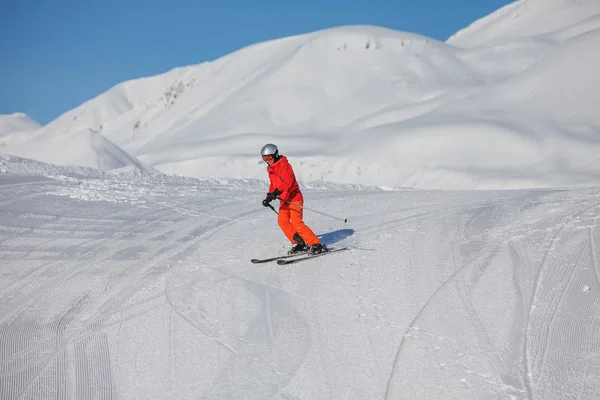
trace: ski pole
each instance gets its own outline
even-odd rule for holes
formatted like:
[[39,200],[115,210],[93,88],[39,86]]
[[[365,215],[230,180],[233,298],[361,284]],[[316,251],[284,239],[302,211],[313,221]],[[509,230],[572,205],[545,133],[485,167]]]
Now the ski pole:
[[347,218],[345,219],[327,214],[313,209],[308,208],[298,204],[285,200],[282,199],[278,197],[276,198],[288,204],[302,208],[328,217],[331,218],[338,220],[343,220],[345,224],[346,222],[347,224]]
[[268,207],[272,209],[277,215],[278,213],[275,209],[271,204],[268,204]]

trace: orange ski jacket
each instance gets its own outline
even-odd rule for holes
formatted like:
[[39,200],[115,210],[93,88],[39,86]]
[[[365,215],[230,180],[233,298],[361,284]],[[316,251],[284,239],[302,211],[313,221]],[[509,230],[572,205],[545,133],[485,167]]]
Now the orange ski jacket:
[[278,196],[284,200],[291,201],[296,195],[300,193],[300,189],[292,168],[288,161],[286,156],[282,156],[279,160],[267,167],[267,170],[270,182],[269,192],[273,192],[275,189],[279,189],[283,193]]

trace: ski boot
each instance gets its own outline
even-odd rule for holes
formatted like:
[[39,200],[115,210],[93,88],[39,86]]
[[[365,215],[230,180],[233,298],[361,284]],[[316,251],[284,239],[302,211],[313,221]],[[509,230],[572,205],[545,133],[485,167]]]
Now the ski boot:
[[308,252],[311,254],[318,254],[327,252],[328,250],[325,245],[318,243],[313,245],[308,249]]
[[308,251],[308,247],[304,241],[297,232],[294,236],[295,243],[293,244],[291,249],[288,251],[288,255],[292,255]]

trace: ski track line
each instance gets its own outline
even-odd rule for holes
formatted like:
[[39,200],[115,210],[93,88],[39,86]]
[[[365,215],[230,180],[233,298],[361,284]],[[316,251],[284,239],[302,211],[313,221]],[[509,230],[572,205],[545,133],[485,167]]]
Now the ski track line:
[[517,363],[523,368],[514,371],[514,378],[518,376],[522,385],[521,393],[531,399],[528,388],[528,384],[523,373],[526,369],[525,365],[527,360],[522,357],[521,348],[521,344],[525,343],[526,330],[527,310],[531,305],[525,303],[525,294],[523,288],[519,283],[523,278],[519,279],[519,271],[525,271],[530,270],[531,263],[526,253],[521,255],[513,242],[508,241],[508,248],[509,254],[512,261],[512,282],[516,297],[515,306],[515,313],[512,326],[510,331],[513,332],[514,337],[511,342],[511,358],[513,369]]
[[[61,214],[53,215],[52,219],[32,228],[26,228],[30,234],[36,231],[47,231],[41,227],[43,227],[49,224],[53,224],[63,219],[74,219],[72,218],[66,218],[67,212]],[[105,216],[101,219],[91,218],[80,218],[89,221],[106,221],[111,219],[106,218],[107,216],[118,215],[124,213],[129,213],[130,209],[125,209],[123,210],[118,210]],[[114,238],[118,234],[125,236],[131,233],[131,231],[112,231],[110,232],[101,232],[104,233],[110,233],[113,238],[113,240],[107,242],[108,245],[121,238]],[[48,245],[54,242],[64,240],[64,236],[59,238],[55,238],[48,241],[37,244],[34,248],[40,247],[44,245]],[[89,241],[76,246],[69,247],[70,250],[74,250],[87,244],[92,242],[90,239]],[[58,232],[71,233],[71,230],[63,229],[56,230],[51,231],[52,234]],[[144,218],[161,210],[153,210],[153,211],[142,216]],[[48,268],[50,264],[57,263],[56,261],[52,261],[41,267]],[[25,254],[26,256],[31,254],[33,250],[29,249]],[[104,238],[99,239],[95,238],[96,243]],[[28,274],[32,274],[36,272],[35,269]],[[141,226],[138,230],[144,229]],[[119,220],[123,222],[128,220]],[[14,282],[12,285],[16,284],[18,282]],[[43,237],[39,238],[43,240]]]
[[[274,332],[272,314],[269,302],[271,291],[287,296],[291,296],[288,292],[281,288],[264,283],[245,278],[237,274],[241,271],[230,271],[220,268],[216,268],[205,261],[201,261],[208,269],[222,278],[216,281],[236,280],[247,283],[252,286],[258,286],[265,289],[261,291],[266,293],[263,302],[263,316],[266,320],[265,325],[270,337],[279,337]],[[237,350],[235,345],[231,344],[226,338],[219,337],[196,321],[178,310],[171,297],[170,290],[166,290],[168,302],[174,311],[194,328],[218,344],[226,349],[244,362],[247,367],[254,371],[257,376],[263,376],[265,372],[243,354]],[[301,362],[298,366],[294,367],[294,371],[286,371],[287,378],[286,382],[280,382],[281,377],[278,379],[276,388],[269,391],[274,395],[281,391],[293,378]],[[241,218],[234,218],[226,225],[232,225],[240,223]],[[269,358],[264,358],[264,355],[258,355],[259,359],[269,365]],[[277,371],[271,371],[271,376],[282,375]],[[252,215],[262,211],[262,210],[247,213]],[[244,268],[241,273],[252,269]],[[295,314],[299,316],[302,315],[296,311]],[[279,371],[282,366],[278,366]]]
[[[220,230],[224,228],[221,221],[215,221],[207,225],[188,224],[187,220],[183,220],[181,234],[174,237],[154,253],[150,258],[153,264],[160,264],[167,259],[178,259],[186,253],[186,248],[177,254],[177,251],[181,246],[188,245],[187,237],[194,232],[195,241],[202,240]],[[143,272],[141,276],[136,276],[132,275],[118,294],[112,295],[108,299],[112,304],[105,304],[96,312],[97,316],[110,309],[111,306],[118,307],[123,304],[144,285],[147,277],[154,273],[152,266]],[[137,270],[147,264],[147,260],[141,260],[123,268],[122,272],[114,277],[121,283],[126,282],[126,277],[122,276],[125,271],[132,269]],[[176,224],[168,226],[170,229],[177,228]],[[155,268],[162,268],[159,265]],[[175,251],[175,255],[170,253]]]
[[[111,248],[112,253],[107,256],[100,253],[94,257],[86,259],[89,264],[100,258],[105,257],[104,261],[109,260],[120,252],[132,246],[128,243],[115,247],[111,245],[120,243],[122,239],[139,232],[148,231],[148,233],[138,238],[138,242],[144,238],[151,239],[157,235],[159,236],[172,231],[172,226],[168,226],[162,227],[160,231],[146,229],[150,226],[166,220],[170,221],[171,213],[168,209],[154,209],[134,219],[118,219],[114,221],[129,223],[136,221],[146,221],[142,226],[138,224],[135,228],[121,231],[109,231],[105,233],[110,234],[109,238],[94,238],[78,245],[69,248],[70,252],[93,243],[97,245],[100,241],[103,247]],[[55,221],[55,220],[50,221],[41,225],[53,224],[62,219],[69,220],[78,219],[82,219],[89,222],[96,222],[95,225],[102,225],[97,222],[111,221],[115,218],[105,218],[109,216],[131,215],[131,208],[127,207],[106,215],[100,219],[96,218],[70,217],[63,218],[65,213]],[[45,265],[45,270],[49,269],[56,264],[64,264],[59,261],[54,261]],[[65,239],[61,237],[38,245],[36,247]],[[73,232],[71,230],[65,229],[60,231],[67,233]],[[42,293],[38,290],[32,300]],[[166,214],[157,219],[156,216],[161,214]],[[56,277],[51,283],[60,279],[60,277]],[[26,255],[31,254],[29,250]],[[167,232],[159,233],[164,230]],[[6,297],[11,297],[14,295],[10,295]],[[37,228],[32,229],[34,232]],[[23,286],[27,286],[26,282]],[[190,202],[195,203],[196,201]]]
[[533,286],[529,300],[527,304],[528,309],[524,323],[524,328],[522,352],[523,368],[522,379],[524,383],[527,394],[527,398],[531,400],[534,398],[533,391],[533,384],[532,380],[533,376],[531,370],[530,360],[528,355],[530,338],[529,337],[529,326],[531,319],[532,307],[535,303],[536,292],[541,279],[541,271],[548,258],[552,248],[555,244],[558,237],[564,228],[563,224],[549,240],[549,244],[545,248],[544,254],[543,254],[539,265],[536,269],[531,263],[529,264],[531,270],[536,271],[533,281]]
[[[392,382],[394,375],[405,340],[406,336],[413,328],[419,318],[431,302],[443,288],[457,277],[466,268],[478,259],[474,258],[472,261],[466,264],[461,268],[457,270],[433,292],[425,302],[415,317],[408,326],[401,340],[395,356],[392,368],[385,392],[385,399],[389,399]],[[397,222],[402,222],[415,218],[419,219],[426,216],[430,218],[443,215],[449,212],[464,209],[471,206],[462,203],[458,206],[446,207],[428,212],[390,221],[390,223]],[[490,200],[480,201],[469,203],[472,206],[477,204],[482,208],[482,212],[494,206],[497,201],[490,204]],[[455,233],[455,239],[452,241],[455,242],[461,229],[460,216]],[[467,229],[469,222],[462,228],[463,232]],[[453,257],[454,259],[454,250]]]
[[[1,311],[5,316],[14,313],[17,308],[23,309],[28,306],[40,296],[44,294],[47,289],[55,286],[57,282],[66,280],[83,271],[73,267],[74,264],[78,264],[79,260],[74,261],[66,264],[62,260],[55,261],[46,267],[46,271],[56,264],[62,266],[62,272],[48,279],[33,291],[15,300],[14,303],[18,304]],[[100,263],[107,260],[115,256],[120,252],[128,248],[132,245],[126,241],[122,245],[118,245],[122,238],[127,236],[144,230],[151,225],[157,222],[164,220],[168,216],[165,216],[159,219],[149,222],[130,231],[123,231],[123,236],[115,238],[114,236],[103,244],[112,250],[109,255],[102,253],[98,253],[93,257],[85,259],[87,265],[92,265],[97,262]],[[12,322],[19,314],[18,311],[11,319]],[[100,240],[90,240],[89,243],[97,242]],[[7,297],[13,297],[17,294],[13,294]],[[76,247],[84,246],[83,244]],[[118,246],[112,247],[113,244]]]
[[[529,308],[524,326],[525,330],[524,339],[522,350],[523,366],[523,379],[527,392],[528,399],[534,399],[533,388],[533,375],[531,361],[528,355],[530,348],[530,340],[529,333],[531,329],[531,316],[532,310],[531,305],[537,304],[537,294],[541,286],[549,274],[548,272],[543,278],[542,273],[547,262],[548,257],[553,247],[561,233],[568,227],[564,222],[552,237],[549,245],[546,249],[538,266],[535,270],[536,272],[533,281],[533,286],[529,303]],[[595,204],[585,209],[572,215],[578,217],[598,205]],[[549,217],[551,221],[559,216]],[[566,216],[559,218],[564,221]],[[549,267],[552,269],[554,263]]]
[[[9,285],[5,290],[28,278],[35,273],[42,273],[50,269],[55,264],[62,264],[61,262],[53,260],[31,271],[26,275],[21,277],[17,280]],[[110,234],[110,237],[105,244],[110,245],[116,242],[126,236],[136,232],[145,228],[148,224],[131,231],[117,231],[105,232]],[[52,220],[42,224],[39,227],[31,228],[28,233],[33,233],[37,231],[45,231],[42,227],[50,224],[54,224],[63,219],[73,219],[71,218],[64,218],[67,212],[58,215]],[[37,248],[51,244],[66,239],[63,237],[58,237],[36,245],[25,253],[24,257],[28,257]],[[107,221],[112,219],[106,217],[117,216],[121,214],[130,212],[130,210],[119,210],[106,215],[105,218],[99,219],[85,218],[90,221]],[[74,251],[95,242],[104,240],[104,238],[95,238],[92,240],[88,240],[75,246],[69,248],[69,250]],[[144,219],[152,215],[158,214],[161,210],[155,210],[143,215]],[[63,230],[54,230],[50,232],[63,232],[67,234],[71,233],[71,230],[65,229]],[[29,285],[26,281],[21,287],[16,289],[16,292],[20,292],[25,287]],[[16,293],[5,295],[6,299],[14,296]]]
[[[169,225],[168,229],[183,232],[175,236],[171,236],[170,240],[165,243],[149,258],[153,260],[153,264],[159,264],[171,255],[170,253],[178,249],[183,245],[188,244],[190,235],[195,236],[195,240],[201,240],[206,235],[210,236],[222,228],[221,222],[214,222],[207,225],[188,224],[187,220],[183,220],[173,225]],[[117,296],[112,295],[109,300],[117,306],[124,303],[138,290],[139,286],[143,286],[146,277],[154,273],[152,266],[145,271],[142,271],[142,275],[132,276],[128,281],[133,281],[132,285],[128,282]],[[122,272],[113,277],[112,279],[119,278],[119,282],[124,282],[127,278],[122,276],[124,271],[132,269],[138,270],[138,267],[143,267],[147,264],[147,260],[141,260],[123,268]],[[96,314],[100,314],[110,307],[105,305]],[[170,257],[171,258],[177,258],[187,250],[183,251]],[[176,225],[182,225],[180,230]],[[116,296],[122,298],[117,301]]]
[[[235,350],[233,345],[231,345],[218,338],[212,333],[197,325],[175,307],[171,298],[170,291],[166,289],[165,294],[169,304],[173,310],[193,327],[225,348],[240,358],[244,359],[244,357]],[[249,280],[240,277],[234,274],[214,267],[202,260],[201,263],[214,272],[224,277],[216,282],[220,282],[232,279],[236,279],[259,285],[286,293],[282,289],[272,286]]]
[[[478,258],[478,256],[465,264],[460,268],[437,288],[435,292],[428,299],[411,322],[401,340],[395,357],[389,379],[386,388],[384,399],[388,399],[390,395],[391,386],[395,370],[399,360],[400,354],[404,345],[407,333],[409,333],[431,302],[445,287],[456,279],[472,265]],[[497,205],[498,200],[485,199],[487,200],[473,202],[459,205],[459,206],[445,208],[436,213],[435,210],[426,214],[435,215],[440,215],[449,211],[464,209],[473,209],[477,204],[485,210]],[[460,229],[460,222],[456,229],[454,242],[456,242]],[[453,250],[453,255],[455,266],[456,264],[455,253]],[[463,229],[463,234],[467,227],[466,225]],[[512,390],[515,386],[509,385]],[[404,218],[399,221],[408,219],[409,218]],[[496,251],[500,248],[498,247]]]
[[[414,326],[420,317],[431,302],[437,295],[443,289],[458,276],[466,268],[471,264],[467,264],[458,270],[442,283],[440,285],[432,294],[419,311],[410,323],[402,337],[395,355],[394,360],[386,388],[384,398],[384,400],[389,399],[391,387],[397,365],[398,365],[400,355],[402,351],[405,342],[406,336]],[[461,223],[458,222],[455,234],[455,241],[461,228]]]
[[[270,386],[274,386],[269,391],[269,396],[273,397],[289,384],[296,375],[298,370],[306,358],[308,350],[300,356],[302,358],[294,360],[293,356],[289,354],[285,357],[270,357],[260,354],[259,358],[264,361],[272,376],[277,376],[276,382],[271,384]],[[247,279],[232,273],[232,277],[262,288],[267,288],[270,290],[263,290],[265,294],[263,301],[263,315],[265,319],[264,324],[267,328],[268,335],[267,336],[270,340],[269,344],[278,344],[272,339],[279,337],[276,330],[273,325],[273,313],[271,309],[272,302],[269,301],[272,295],[272,291],[282,294],[285,300],[294,296],[281,288]],[[307,322],[293,305],[289,300],[283,302],[292,310],[285,316],[294,315],[300,320],[295,323],[296,327],[296,331],[300,331],[303,325],[308,326]],[[264,369],[260,369],[252,363],[248,364],[258,377],[264,376]],[[277,364],[272,358],[286,360],[281,364]],[[307,349],[310,348],[310,343],[307,344]],[[263,383],[268,387],[269,382]],[[291,364],[290,359],[296,361]],[[287,331],[293,331],[289,327]],[[305,339],[309,342],[311,338]],[[272,353],[272,347],[269,348]],[[258,316],[255,321],[259,318]]]
[[545,325],[546,325],[543,340],[543,345],[540,346],[541,355],[540,366],[539,368],[541,372],[545,367],[547,363],[548,351],[550,348],[549,344],[554,331],[560,328],[555,322],[556,316],[561,310],[561,306],[564,301],[577,266],[583,255],[587,247],[587,243],[583,243],[579,245],[579,249],[575,260],[572,261],[563,275],[567,278],[558,297],[558,301]]
[[[32,383],[37,379],[47,366],[48,364],[61,349],[58,349],[51,355],[47,357],[47,361],[44,367],[35,374],[26,386],[21,392],[20,396],[25,393],[28,388],[31,387]],[[62,323],[66,321],[65,315],[59,320],[59,324],[57,326],[59,331],[61,331],[60,327]],[[142,230],[143,228],[151,223],[154,223],[158,220],[154,220],[146,223],[143,227],[139,227],[136,231]],[[115,254],[119,252],[119,251],[128,246],[120,246],[118,250],[112,252]],[[152,231],[149,233],[154,236],[156,235],[156,232]],[[68,345],[68,341],[61,347],[64,348]],[[104,373],[104,375],[110,376],[110,373]],[[59,365],[58,368],[66,368],[63,366]],[[69,313],[73,308],[66,312]],[[58,279],[53,280],[58,282]],[[70,321],[71,318],[67,319]],[[116,238],[113,242],[117,240]],[[173,240],[176,241],[177,239]]]
[[[455,279],[457,290],[469,319],[477,337],[479,343],[492,369],[503,384],[502,388],[509,388],[513,390],[518,390],[513,383],[505,381],[504,376],[509,375],[506,364],[494,346],[485,327],[473,305],[469,298],[470,289],[464,279]],[[496,245],[488,254],[481,253],[481,246],[478,245],[477,256],[467,263],[475,266],[476,277],[469,287],[474,287],[481,276],[489,266],[494,258],[498,253],[500,249],[500,245]],[[495,205],[482,207],[479,212],[467,221],[463,230],[463,240],[469,238],[468,231],[473,222],[483,215]],[[463,265],[463,258],[461,253],[460,246],[453,240],[452,251],[455,268],[459,265]],[[497,385],[497,381],[492,384]],[[476,268],[479,263],[480,267]]]
[[[572,263],[572,267],[568,274],[569,278],[564,284],[563,290],[561,294],[555,310],[549,323],[549,331],[559,331],[562,326],[554,323],[557,312],[563,311],[561,307],[566,307],[563,314],[570,315],[575,315],[581,304],[577,302],[568,303],[564,304],[566,300],[576,300],[576,298],[566,296],[570,289],[572,290],[575,284],[573,277],[579,264],[579,260],[583,257],[585,250],[589,250],[590,261],[594,263],[593,266],[595,269],[595,263],[592,246],[594,241],[590,241],[589,230],[588,228],[588,240],[581,244],[581,250],[576,260]],[[546,339],[546,343],[544,349],[555,348],[558,346],[549,346],[550,337],[561,337],[560,332],[553,335],[549,332]],[[587,378],[590,367],[590,358],[586,356],[584,372],[581,376]],[[584,347],[585,343],[585,336],[576,336],[578,343],[583,341],[582,345],[576,347]],[[584,388],[584,384],[580,383],[577,398],[581,398],[581,394]],[[547,351],[544,351],[542,362],[542,368],[547,362]],[[591,300],[581,300],[585,303],[589,303]],[[592,350],[592,354],[597,354],[597,350]]]
[[[518,261],[513,261],[513,280],[516,292],[521,293],[520,301],[521,307],[524,313],[522,325],[521,329],[522,333],[520,341],[522,345],[518,350],[516,346],[517,340],[512,352],[518,351],[521,355],[522,365],[521,380],[524,384],[524,388],[527,399],[533,399],[533,389],[531,369],[528,354],[528,345],[529,341],[528,328],[530,322],[532,309],[533,300],[535,296],[536,286],[541,278],[541,270],[554,246],[558,237],[565,227],[563,223],[559,228],[548,240],[548,243],[542,246],[544,250],[538,269],[534,267],[526,252],[522,257],[514,244],[508,239],[509,247]],[[525,295],[518,283],[516,265],[520,262],[524,271],[536,271],[533,280],[533,287],[528,303],[525,302]],[[544,221],[563,220],[573,213],[570,209],[537,221],[538,224]],[[523,207],[520,211],[525,211],[528,207]]]
[[[170,290],[167,290],[169,283],[167,282],[165,290],[165,295],[168,303],[172,310],[184,320],[192,327],[198,331],[211,339],[221,346],[237,356],[243,359],[244,357],[236,351],[233,346],[218,338],[212,333],[199,326],[184,314],[178,310],[173,303],[170,293]],[[224,280],[236,278],[243,279],[226,272],[217,269],[202,261],[202,263],[210,269],[224,276]],[[231,219],[223,225],[219,221],[217,232],[236,222],[235,219]],[[215,232],[210,232],[208,237],[212,236]],[[249,214],[258,213],[254,211]]]
[[[505,385],[509,387],[514,387],[513,383],[504,382],[505,380],[504,376],[510,375],[506,364],[492,342],[486,329],[484,324],[479,317],[478,314],[469,298],[470,289],[464,281],[457,278],[456,283],[458,292],[468,317],[475,331],[480,345],[488,359],[489,363],[496,374]],[[499,245],[481,260],[482,270],[487,269],[499,250]]]
[[[26,390],[32,386],[34,382],[38,379],[48,366],[53,359],[60,357],[61,353],[77,342],[88,339],[92,336],[94,336],[108,328],[122,324],[122,323],[136,318],[154,310],[154,308],[152,308],[136,313],[102,326],[95,326],[98,324],[92,323],[82,331],[76,332],[67,337],[63,337],[60,339],[56,339],[56,344],[53,351],[49,354],[41,361],[40,370],[34,373],[32,377],[29,379],[25,388],[21,390],[21,396],[16,397],[18,398],[25,394]],[[40,364],[40,361],[34,360],[24,366],[20,366],[19,371],[29,365],[36,364]],[[7,376],[13,373],[15,371],[9,371],[8,373],[4,373],[0,376]],[[58,364],[56,369],[65,369],[64,365]],[[105,339],[104,335],[101,339]]]
[[[511,369],[502,356],[493,344],[489,334],[479,316],[469,297],[470,288],[475,287],[493,260],[500,250],[500,245],[498,245],[486,255],[481,253],[481,248],[478,252],[482,255],[476,258],[481,259],[480,266],[475,268],[474,272],[476,273],[473,280],[469,285],[463,280],[457,279],[456,283],[457,289],[468,316],[475,331],[480,345],[488,359],[490,365],[502,383],[501,387],[518,393],[522,393],[524,389],[519,384],[511,373]],[[485,207],[475,216],[469,220],[464,229],[464,236],[467,236],[467,232],[472,223],[479,218],[485,215],[493,206],[491,207]],[[518,220],[522,210],[533,203],[530,202],[516,212],[512,221]],[[459,250],[457,255],[458,259],[462,258]],[[492,383],[497,386],[497,381]]]
[[[30,304],[47,289],[54,285],[52,284],[63,281],[80,272],[74,268],[71,268],[76,270],[73,273],[61,274],[57,277],[41,287],[45,288],[40,292],[39,287],[36,295],[31,297],[30,301],[21,308],[27,307]],[[61,348],[57,349],[51,354],[47,358],[43,366],[29,381],[21,392],[17,396],[19,399],[33,383],[44,371],[52,359],[60,353],[65,347]],[[72,306],[58,321],[55,333],[57,335],[64,335],[65,328],[61,327],[66,320],[66,316],[73,308]],[[9,323],[7,328],[2,330],[7,331],[10,337],[10,328],[13,323]],[[67,368],[61,364],[57,365],[57,369],[62,369]],[[112,254],[118,253],[125,246],[120,246],[117,251]],[[13,321],[19,314],[18,312],[11,320]],[[109,242],[115,242],[119,239],[114,239]],[[48,339],[53,342],[56,338],[52,338]],[[138,230],[144,229],[141,226]],[[72,315],[68,320],[69,321],[72,319]],[[26,335],[30,337],[34,335]],[[60,361],[59,357],[56,361]],[[147,222],[144,227],[148,225]],[[101,258],[100,256],[95,258]],[[68,269],[67,272],[71,272]],[[68,342],[64,344],[66,346]]]
[[[90,336],[95,335],[106,328],[123,323],[123,322],[140,316],[155,309],[154,306],[146,310],[108,324],[93,319],[84,327],[77,328],[74,332],[65,338],[64,333],[67,329],[57,329],[57,333],[63,338],[57,337],[50,338],[49,341],[53,341],[59,343],[51,354],[47,355],[42,367],[30,380],[27,386],[23,391],[23,394],[44,371],[52,360],[74,343],[85,339],[90,341]],[[124,313],[122,309],[113,313],[115,315]],[[103,375],[110,376],[110,371],[105,371]],[[67,319],[63,316],[60,321],[64,321]],[[35,360],[28,364],[36,364]],[[65,368],[58,364],[57,368]],[[107,340],[102,335],[101,340]],[[1,375],[9,375],[10,371],[7,373]],[[21,364],[20,369],[25,368]],[[104,382],[105,386],[108,382]],[[35,345],[38,347],[42,345]],[[106,348],[107,344],[103,346]],[[68,320],[72,318],[71,316]]]
[[[97,222],[117,221],[120,223],[130,223],[132,219],[120,219],[108,218],[124,214],[130,214],[131,208],[122,208],[110,213],[102,215],[102,218],[98,218],[81,216],[69,216],[70,209],[68,209],[58,214],[36,214],[45,217],[51,217],[50,219],[46,218],[42,223],[34,227],[22,227],[25,231],[21,232],[23,237],[26,234],[31,234],[36,232],[45,233],[49,237],[41,236],[38,239],[50,239],[46,242],[37,244],[33,249],[29,249],[25,254],[25,257],[32,253],[34,249],[43,245],[53,243],[65,239],[64,237],[55,238],[55,233],[60,232],[67,235],[72,234],[73,230],[64,228],[65,229],[55,228],[51,230],[43,228],[49,225],[53,225],[60,221],[82,221],[89,224],[95,222],[97,226],[102,226]],[[90,231],[96,233],[107,233],[114,236],[120,232],[124,236],[130,232],[124,231],[107,231],[99,230],[97,231]],[[142,220],[161,211],[162,210],[153,210],[141,216]],[[84,203],[84,206],[79,208],[79,212],[82,208],[93,209],[94,203]],[[11,204],[22,200],[22,196],[11,200]],[[78,246],[74,246],[73,249],[81,247],[88,243],[84,243]],[[97,237],[94,235],[90,238],[98,241]],[[36,195],[45,195],[45,192]],[[5,226],[11,228],[14,226]]]
[[[161,293],[139,301],[121,310],[109,313],[103,316],[104,320],[111,320],[114,316],[119,315],[121,319],[117,320],[117,324],[132,318],[123,317],[123,313],[134,312],[134,316],[141,316],[161,305],[163,301],[155,301],[162,299],[163,295]],[[19,351],[14,353],[0,361],[0,368],[6,366],[7,364],[20,358],[24,358],[31,354],[36,354],[36,350],[48,346],[50,342],[62,339],[58,336],[48,337],[45,341],[41,341]],[[91,322],[86,322],[81,329],[82,332],[89,330]],[[0,373],[0,376],[6,376],[14,371],[10,371],[6,373]],[[148,307],[141,312],[136,309],[144,306]],[[21,364],[20,367],[22,368],[35,362],[27,364]],[[112,321],[107,326],[113,326]],[[85,295],[89,297],[89,293]]]
[[[57,363],[56,368],[62,374],[59,376],[65,376],[68,370],[67,361],[67,354],[61,355],[63,347],[62,348],[53,350],[43,361],[39,371],[34,372],[32,376],[15,396],[15,399],[19,399],[24,396],[28,389],[32,387],[33,383],[39,378],[52,360],[56,358]],[[54,329],[54,333],[59,335],[65,332],[67,323],[72,319],[73,315],[71,315],[67,318],[66,316],[75,308],[71,307],[66,314],[63,315]],[[60,347],[60,340],[54,337],[52,341],[55,342],[55,347]],[[2,374],[4,376],[10,376],[13,371],[8,371]],[[28,364],[34,364],[38,362],[33,361]],[[18,369],[23,370],[20,366]],[[61,356],[65,359],[61,360]]]
[[[186,316],[179,311],[173,304],[168,288],[169,282],[172,279],[173,273],[168,281],[166,282],[164,294],[168,304],[173,310],[177,314],[187,322],[194,328],[215,341],[234,354],[241,357],[232,346],[225,343],[195,324]],[[205,240],[225,228],[240,221],[235,218],[227,218],[226,222],[218,221],[214,222],[210,229],[206,230],[202,236],[197,239]],[[237,215],[242,219],[250,215],[258,214],[262,210],[252,210],[254,211],[245,212]],[[217,271],[225,276],[230,276],[226,273],[215,269],[209,265],[203,262],[206,266],[212,270]],[[173,210],[180,212],[186,210],[184,209],[179,210],[175,209]]]
[[[593,274],[597,286],[597,290],[600,290],[600,265],[598,262],[598,257],[596,253],[598,247],[595,240],[594,235],[596,229],[598,225],[593,226],[588,228],[588,237],[590,253],[590,258],[592,263],[591,268],[593,268]],[[594,207],[594,211],[595,221],[598,217],[598,213]]]
[[178,310],[174,305],[170,297],[167,292],[167,301],[173,311],[178,315],[185,321],[193,328],[202,334],[213,340],[213,341],[227,350],[231,353],[241,358],[245,358],[235,350],[233,346],[218,338],[213,333],[209,332],[202,327],[196,324],[189,318]]
[[[117,311],[110,315],[105,316],[105,319],[110,319],[114,316],[119,315],[120,319],[115,319],[108,323],[99,324],[95,321],[90,321],[77,330],[70,329],[69,336],[65,336],[64,333],[59,336],[52,337],[43,343],[37,343],[30,347],[12,355],[11,357],[4,360],[0,367],[7,365],[8,363],[28,356],[38,354],[34,350],[52,345],[48,342],[57,343],[51,354],[45,355],[44,362],[50,360],[57,354],[73,343],[104,331],[108,328],[118,325],[146,314],[155,310],[157,306],[164,304],[163,301],[157,302],[154,300],[162,299],[162,295],[145,299],[123,311]],[[39,363],[39,361],[34,360],[25,364],[20,364],[17,369],[7,371],[0,374],[0,376],[8,376],[33,364]],[[144,305],[146,309],[138,310],[136,309]],[[124,317],[123,313],[128,313]]]
[[[46,193],[46,188],[40,188],[44,190],[38,192],[28,193],[28,196],[22,197],[24,196],[15,197],[16,193],[11,197],[6,196],[9,199],[1,204],[3,205],[20,201],[22,202],[24,198],[32,198],[40,196],[44,196]],[[58,219],[61,214],[56,214],[58,215],[50,214],[53,218],[44,222],[40,224],[40,227],[44,226]],[[21,229],[25,230],[23,234],[27,233],[27,234],[31,233],[37,229],[36,228],[22,227],[16,227],[17,229]],[[13,226],[5,226],[10,232],[10,228],[16,228]],[[0,242],[1,243],[12,238],[9,237]],[[40,215],[45,215],[43,214],[37,214]],[[5,225],[0,225],[1,226]]]
[[[515,315],[511,332],[516,335],[512,345],[512,352],[511,350],[513,365],[517,362],[524,367],[521,371],[523,371],[527,370],[527,357],[523,357],[521,353],[521,347],[516,345],[520,343],[525,343],[526,337],[526,324],[528,312],[531,308],[531,304],[526,305],[524,291],[519,283],[523,278],[519,279],[519,271],[533,271],[532,263],[528,256],[527,252],[521,253],[514,242],[509,239],[507,243],[509,254],[512,260],[512,281],[516,296],[516,301],[515,314],[522,314],[521,316]],[[517,216],[530,209],[535,207],[535,203],[539,203],[539,197],[543,197],[547,194],[543,194],[535,199],[531,202],[526,204],[518,210]],[[531,392],[528,388],[527,376],[521,372],[521,381],[524,386],[523,391],[531,399]],[[563,218],[572,213],[570,209],[537,222],[540,223],[545,220]],[[545,250],[542,259],[546,258],[552,246],[554,238],[551,238],[548,244],[542,246]],[[519,355],[521,355],[521,360],[519,361]]]
[[[431,218],[444,215],[450,212],[464,209],[468,209],[489,206],[491,207],[495,205],[497,201],[490,205],[490,200],[479,200],[471,203],[461,203],[458,205],[441,208],[435,208],[430,211],[411,215],[392,220],[387,220],[386,222],[366,227],[360,229],[361,232],[366,233],[374,233],[386,230],[379,228],[397,225],[416,219]],[[390,215],[388,210],[387,212],[377,213],[373,215]],[[439,207],[440,204],[430,206],[433,207]],[[372,216],[367,216],[371,219],[372,219]]]

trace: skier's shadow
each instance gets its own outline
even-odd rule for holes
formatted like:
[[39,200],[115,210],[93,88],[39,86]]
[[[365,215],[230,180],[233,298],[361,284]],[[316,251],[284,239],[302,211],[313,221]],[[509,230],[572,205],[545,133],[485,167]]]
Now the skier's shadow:
[[318,236],[322,243],[326,245],[332,245],[343,240],[344,239],[354,234],[355,230],[353,229],[342,229],[332,232],[323,234]]

